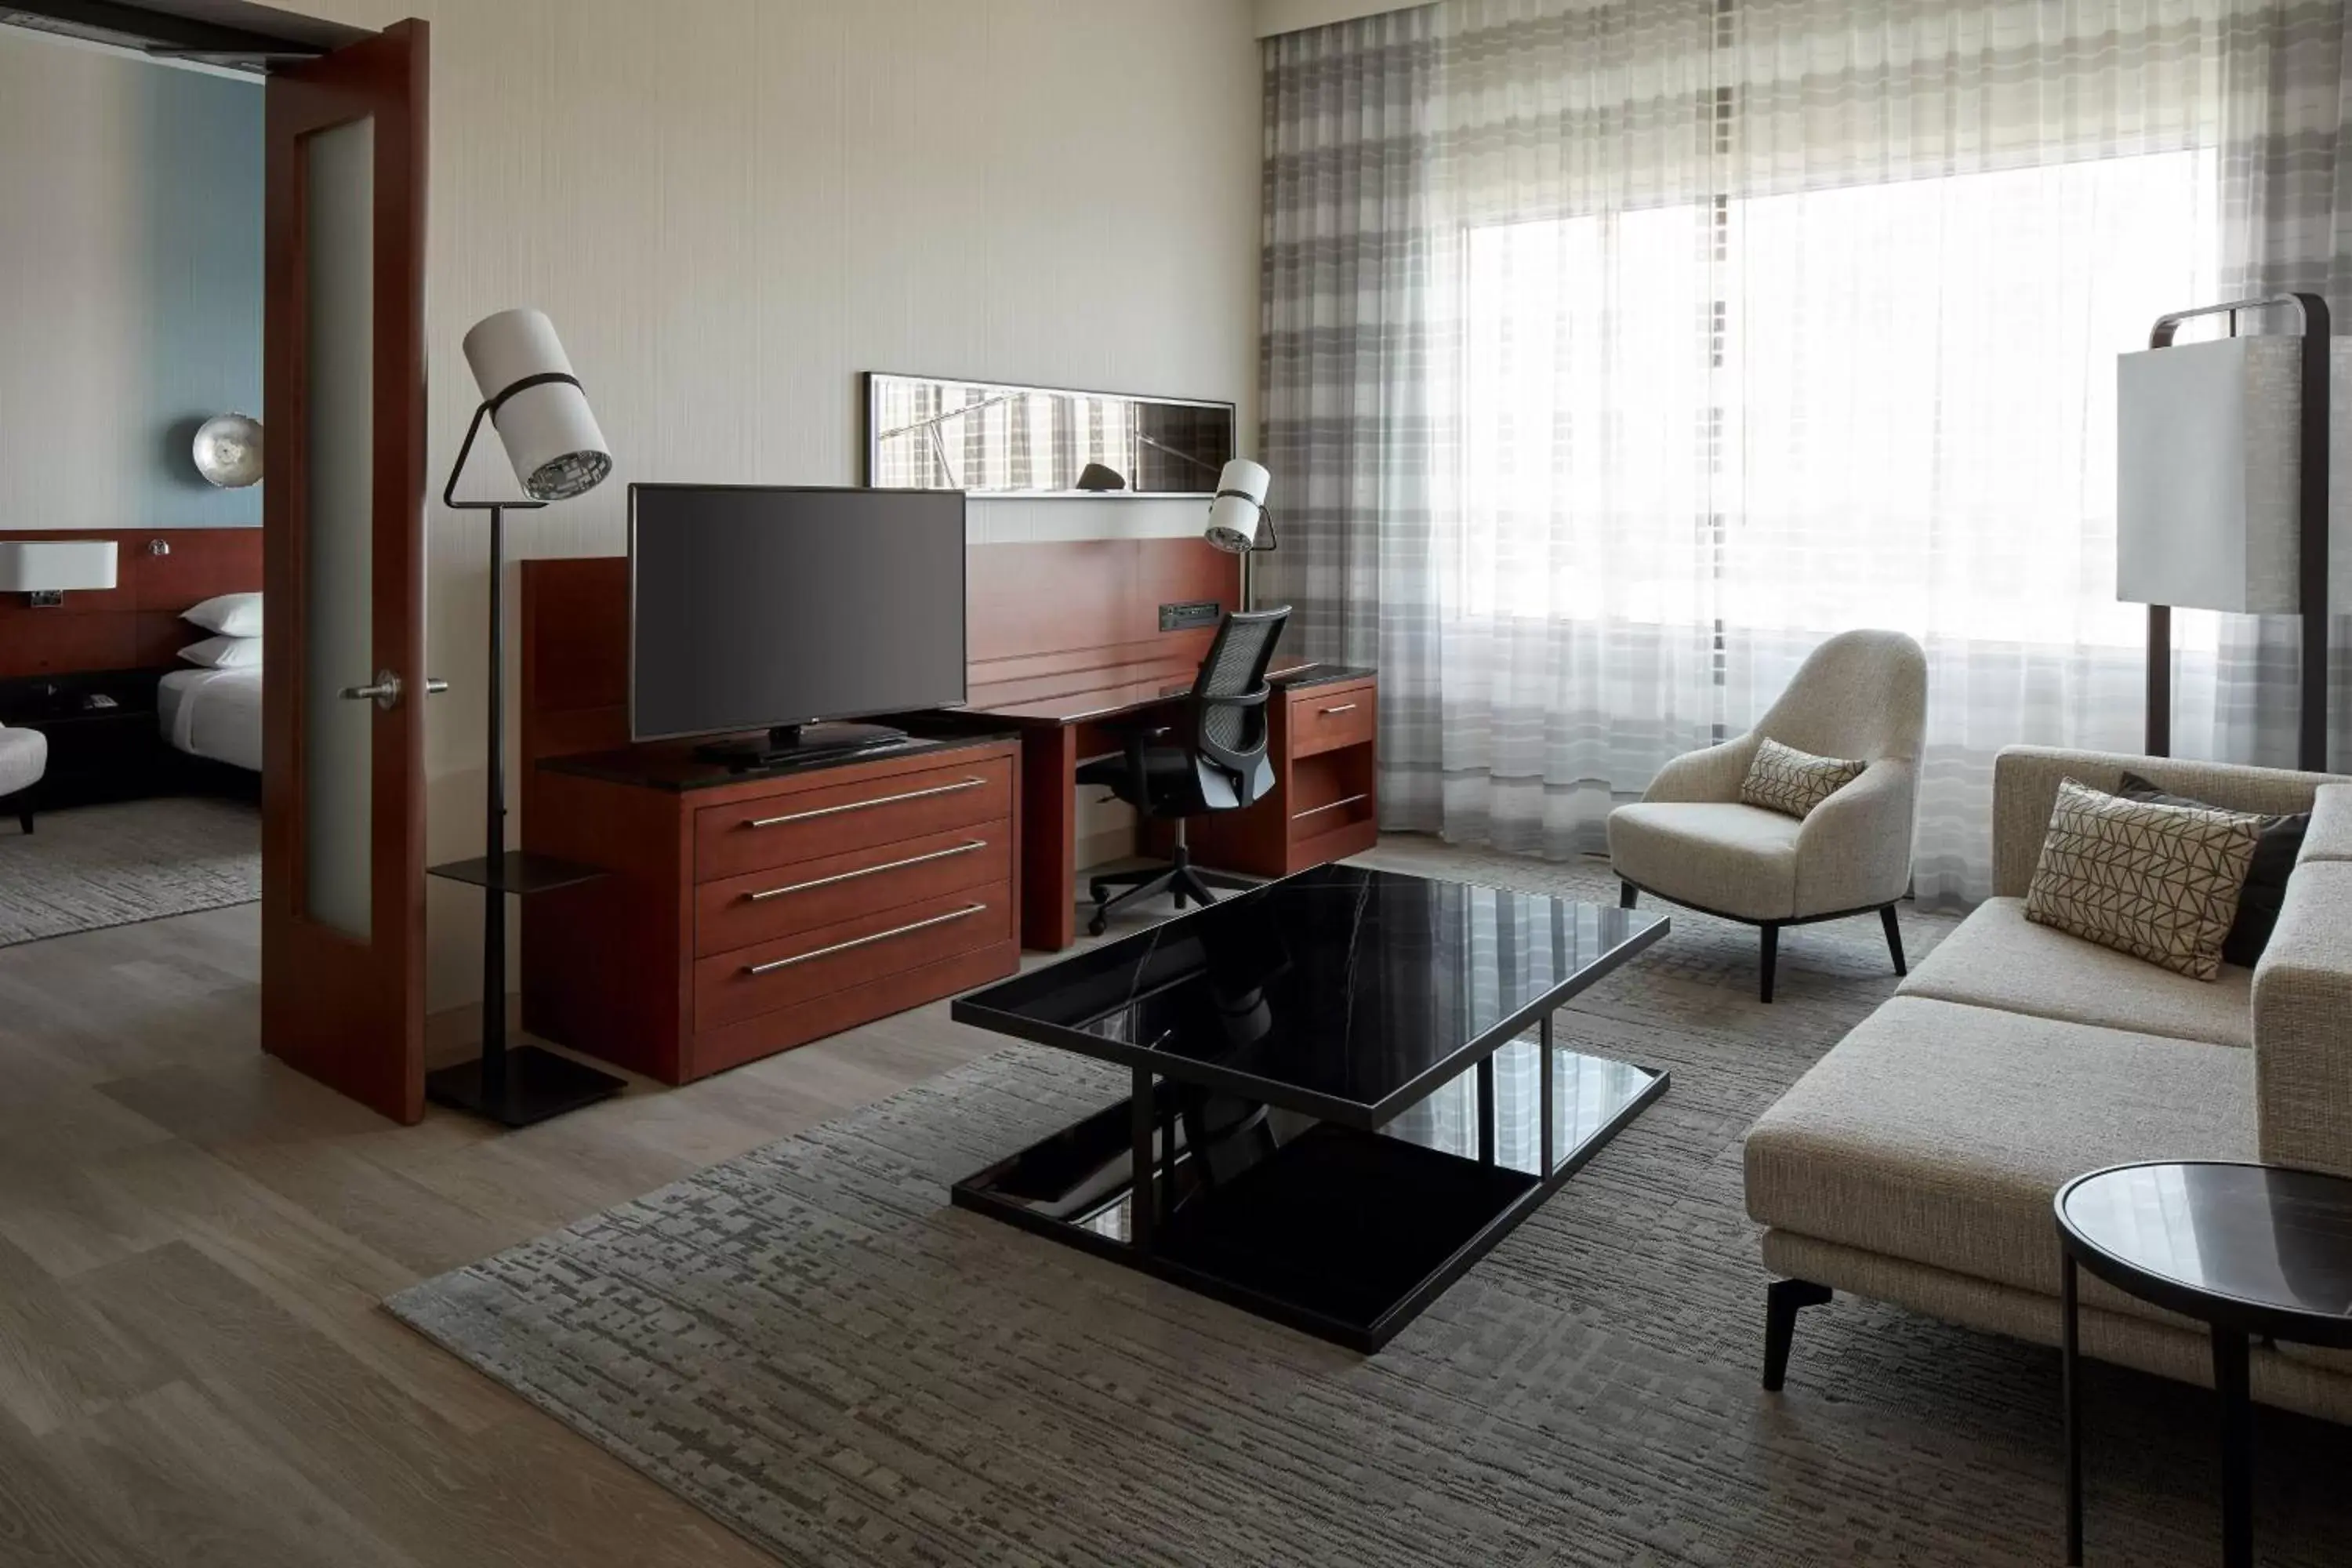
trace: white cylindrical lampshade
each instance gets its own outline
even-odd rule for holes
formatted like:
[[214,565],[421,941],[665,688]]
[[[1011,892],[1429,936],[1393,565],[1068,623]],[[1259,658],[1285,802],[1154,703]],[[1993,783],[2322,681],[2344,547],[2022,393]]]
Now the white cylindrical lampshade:
[[1217,548],[1237,553],[1250,550],[1256,544],[1265,521],[1265,503],[1270,492],[1269,470],[1251,460],[1238,458],[1229,460],[1220,472],[1216,498],[1213,500],[1206,532],[1207,540]]
[[0,542],[0,592],[103,591],[118,586],[117,545],[113,541],[26,541]]
[[[533,500],[557,500],[577,496],[599,483],[611,473],[612,458],[583,391],[576,384],[551,381],[515,393],[498,406],[491,418],[520,482]],[[549,317],[535,309],[513,309],[487,317],[467,333],[462,345],[483,399],[495,402],[518,383],[541,374],[572,375],[572,367]]]

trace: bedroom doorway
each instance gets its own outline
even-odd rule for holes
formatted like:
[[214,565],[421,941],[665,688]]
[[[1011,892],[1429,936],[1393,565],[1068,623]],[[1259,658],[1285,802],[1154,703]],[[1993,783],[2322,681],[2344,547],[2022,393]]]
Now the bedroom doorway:
[[[247,153],[177,180],[156,177],[169,133],[151,144],[101,135],[101,165],[182,224],[217,216],[222,171],[251,175],[244,237],[252,312],[247,377],[220,457],[230,468],[258,455],[259,482],[241,493],[254,512],[205,531],[146,526],[154,509],[123,505],[134,528],[61,530],[29,564],[0,516],[0,668],[30,640],[42,644],[49,731],[0,740],[0,786],[9,782],[8,752],[55,752],[58,779],[98,773],[90,737],[138,733],[173,786],[149,791],[166,816],[240,811],[248,841],[238,897],[257,901],[261,1048],[389,1117],[411,1122],[422,1116],[424,963],[423,841],[424,207],[426,28],[412,21],[375,33],[231,0],[19,0],[0,12],[0,47],[38,47],[100,57],[119,79],[150,71],[239,105],[251,132]],[[72,814],[34,795],[26,847],[70,851]],[[137,467],[206,455],[190,430],[149,433]],[[173,277],[188,270],[189,245],[171,227],[134,250]],[[44,361],[69,375],[89,354],[62,332]],[[169,846],[118,830],[114,847],[162,864]],[[60,878],[61,898],[98,899],[101,889],[85,868]],[[234,556],[235,571],[197,595],[198,563]],[[57,179],[28,156],[0,165],[21,184]],[[0,85],[2,118],[25,99]],[[0,869],[0,897],[28,881]],[[85,481],[93,466],[55,464]],[[238,535],[217,547],[198,531]]]

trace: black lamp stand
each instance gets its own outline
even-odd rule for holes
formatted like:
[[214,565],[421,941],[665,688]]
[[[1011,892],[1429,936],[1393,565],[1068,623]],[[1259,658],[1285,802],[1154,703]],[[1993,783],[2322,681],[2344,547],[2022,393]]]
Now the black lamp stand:
[[[2241,312],[2283,307],[2297,309],[2302,322],[2301,453],[2299,468],[2298,600],[2302,643],[2297,766],[2305,772],[2326,772],[2328,733],[2328,679],[2331,319],[2326,300],[2311,293],[2292,293],[2198,308],[2159,317],[2150,333],[2149,347],[2155,351],[2171,347],[2180,323],[2204,315],[2227,314],[2231,335],[2236,335]],[[2169,756],[2171,733],[2170,605],[2148,605],[2145,750],[2151,756]]]
[[625,1088],[625,1080],[537,1046],[509,1047],[507,1037],[506,897],[547,894],[605,876],[600,868],[506,848],[503,761],[502,526],[505,509],[538,510],[547,503],[537,501],[460,501],[454,493],[483,420],[513,394],[549,380],[572,380],[565,375],[527,377],[476,410],[445,489],[444,504],[453,510],[488,512],[489,573],[486,820],[486,853],[481,858],[434,867],[429,874],[480,887],[485,892],[481,1052],[478,1059],[434,1071],[425,1078],[428,1099],[511,1127],[524,1127],[617,1094]]

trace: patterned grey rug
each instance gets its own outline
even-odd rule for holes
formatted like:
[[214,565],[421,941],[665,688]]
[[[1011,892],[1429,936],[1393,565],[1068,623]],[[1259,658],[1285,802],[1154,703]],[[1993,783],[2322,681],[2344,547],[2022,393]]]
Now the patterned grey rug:
[[[1673,1090],[1379,1355],[1365,1359],[947,1205],[950,1182],[1124,1093],[1119,1075],[1023,1046],[393,1299],[402,1319],[789,1562],[819,1563],[1932,1564],[2056,1563],[2060,1509],[2055,1354],[1846,1299],[1804,1316],[1786,1394],[1759,1392],[1763,1279],[1740,1198],[1739,1136],[1758,1112],[1893,986],[1874,920],[1787,932],[1778,1004],[1755,1002],[1752,931],[1678,910],[1668,940],[1559,1016],[1561,1041],[1673,1070]],[[2208,1394],[2101,1367],[2088,1380],[2091,1562],[2140,1565],[2214,1561],[2219,1530]],[[2264,1561],[2278,1566],[2339,1563],[2352,1531],[2352,1432],[2265,1411],[2258,1496]],[[1366,858],[1387,866],[1612,897],[1605,874],[1403,844]],[[1906,910],[1915,957],[1952,922]]]
[[0,817],[0,946],[254,901],[260,897],[260,815],[251,804],[205,797],[164,797],[41,813],[31,836],[19,834],[12,817]]

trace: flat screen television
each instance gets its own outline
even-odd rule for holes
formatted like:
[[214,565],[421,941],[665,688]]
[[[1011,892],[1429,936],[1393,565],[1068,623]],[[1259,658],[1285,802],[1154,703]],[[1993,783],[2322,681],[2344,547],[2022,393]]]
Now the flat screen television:
[[630,486],[630,732],[637,742],[763,731],[763,738],[701,750],[741,766],[903,739],[901,731],[837,721],[961,704],[966,698],[965,498],[958,492],[643,483]]

